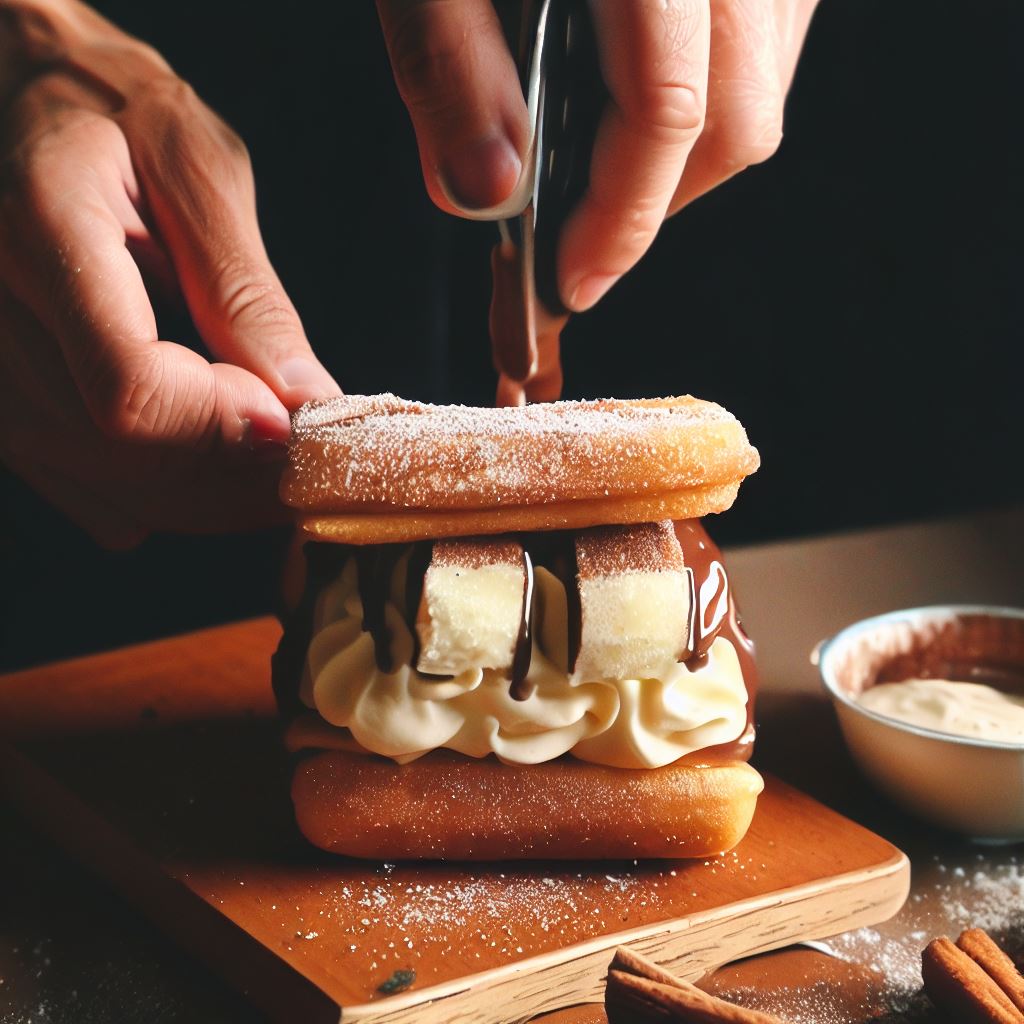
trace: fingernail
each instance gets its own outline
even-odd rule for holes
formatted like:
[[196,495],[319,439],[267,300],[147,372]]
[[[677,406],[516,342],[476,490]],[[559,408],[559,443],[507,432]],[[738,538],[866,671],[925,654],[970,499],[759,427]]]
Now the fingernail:
[[491,135],[469,141],[453,150],[442,163],[439,172],[443,186],[449,197],[458,206],[466,210],[482,209],[499,204],[511,194],[519,180],[522,168],[521,159],[508,139],[500,135]]
[[275,399],[274,404],[252,410],[244,424],[243,433],[244,442],[253,451],[285,450],[291,431],[291,419],[286,409]]
[[257,412],[253,416],[242,421],[242,431],[238,447],[231,450],[237,458],[249,461],[278,463],[286,460],[288,449],[287,436],[282,436],[279,422],[267,421]]
[[286,361],[276,368],[284,386],[288,389],[299,393],[296,397],[304,401],[335,396],[340,393],[340,388],[320,363],[312,359],[297,357]]
[[577,312],[586,310],[593,306],[615,283],[620,278],[616,275],[593,275],[583,279],[570,294],[568,307]]

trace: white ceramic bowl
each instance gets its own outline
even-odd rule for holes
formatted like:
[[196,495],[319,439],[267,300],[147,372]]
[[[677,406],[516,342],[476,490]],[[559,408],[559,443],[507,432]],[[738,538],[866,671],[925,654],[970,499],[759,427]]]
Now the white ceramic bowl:
[[854,623],[818,646],[814,656],[824,685],[833,702],[846,743],[863,774],[894,801],[920,817],[947,828],[979,839],[1024,840],[1024,743],[995,742],[955,736],[888,718],[862,706],[856,696],[875,681],[879,668],[893,657],[911,650],[920,637],[934,635],[949,624],[980,623],[974,647],[985,644],[985,626],[995,632],[1024,629],[1024,609],[966,605],[945,605],[895,611]]

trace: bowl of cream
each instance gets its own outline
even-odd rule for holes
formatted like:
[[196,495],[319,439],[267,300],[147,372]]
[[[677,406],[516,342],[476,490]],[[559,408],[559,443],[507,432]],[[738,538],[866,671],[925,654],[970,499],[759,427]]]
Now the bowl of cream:
[[864,775],[895,802],[925,820],[982,840],[1024,840],[1024,609],[968,605],[943,605],[895,611],[856,622],[818,646],[814,655],[825,688],[833,702],[847,746]]

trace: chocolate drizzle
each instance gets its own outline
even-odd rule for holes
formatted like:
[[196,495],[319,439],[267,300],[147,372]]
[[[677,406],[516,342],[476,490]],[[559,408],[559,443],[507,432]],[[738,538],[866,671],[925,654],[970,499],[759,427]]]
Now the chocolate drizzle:
[[[692,671],[706,663],[708,651],[726,623],[727,612],[715,622],[715,610],[728,590],[728,582],[720,553],[697,520],[675,522],[674,528],[682,550],[688,577],[691,603],[689,620],[688,655],[683,660]],[[706,596],[708,580],[713,580],[714,591],[709,601]]]
[[574,536],[568,533],[567,554],[567,570],[565,581],[567,604],[568,633],[567,654],[567,667],[570,674],[574,672],[582,644],[582,606],[578,581],[578,566]]
[[341,573],[353,549],[342,545],[308,542],[301,547],[305,568],[305,583],[299,604],[292,610],[278,613],[284,629],[277,648],[271,659],[272,686],[278,707],[282,714],[290,714],[302,709],[299,691],[309,646],[312,639],[315,607],[321,591]]
[[[391,654],[392,636],[386,622],[386,606],[391,597],[391,583],[395,568],[404,553],[409,552],[405,575],[404,616],[413,639],[412,667],[418,662],[419,638],[415,626],[423,591],[425,576],[432,557],[433,542],[425,541],[411,545],[381,545],[353,549],[356,561],[358,587],[363,610],[362,628],[373,637],[376,664],[381,671],[390,675],[396,668]],[[534,573],[532,560],[524,548],[524,588],[521,618],[513,655],[510,677],[510,695],[518,701],[529,697],[529,689],[524,685],[532,659],[532,639],[530,623],[534,585]]]
[[432,556],[433,542],[425,541],[414,544],[411,550],[407,564],[405,587],[405,611],[406,621],[412,626],[416,621],[422,598],[426,572]]
[[[315,603],[319,592],[339,575],[349,557],[356,560],[358,586],[363,608],[363,629],[372,635],[377,665],[382,672],[393,673],[391,633],[386,624],[386,604],[391,598],[391,581],[400,558],[408,552],[402,613],[408,623],[415,648],[411,662],[414,667],[418,659],[418,640],[415,624],[422,597],[425,574],[432,556],[433,542],[425,541],[412,545],[402,544],[358,547],[321,543],[306,544],[307,584],[301,604],[286,620],[284,634],[273,667],[275,691],[282,710],[298,707],[298,688],[312,632]],[[704,665],[715,637],[729,639],[736,653],[748,694],[746,727],[738,739],[687,755],[686,762],[701,763],[745,759],[750,756],[754,735],[754,702],[758,683],[752,643],[744,631],[720,552],[697,519],[674,523],[691,589],[690,639],[684,663],[691,672]],[[582,619],[574,533],[568,530],[523,535],[531,550],[523,552],[525,573],[522,614],[510,671],[509,692],[514,700],[526,700],[531,693],[525,684],[532,660],[531,613],[534,589],[534,564],[543,565],[560,578],[565,586],[568,616],[568,671],[572,673],[581,647]],[[724,591],[727,600],[724,615],[716,615]]]
[[386,606],[390,597],[391,579],[398,560],[407,548],[403,545],[393,545],[389,544],[355,548],[358,584],[363,611],[362,629],[372,635],[377,666],[383,673],[390,674],[395,670],[391,650],[391,635],[386,622]]
[[511,669],[510,688],[510,696],[515,700],[525,700],[531,692],[525,685],[532,658],[532,641],[530,622],[534,584],[534,570],[530,555],[524,546],[523,553],[524,575],[524,590],[520,624],[516,641]]
[[914,635],[914,640],[909,649],[888,657],[879,664],[868,684],[900,682],[913,678],[938,679],[987,685],[1007,693],[1024,695],[1024,619],[964,612],[937,631],[923,631]]
[[[704,664],[714,639],[720,636],[730,641],[736,653],[747,692],[747,722],[744,730],[736,740],[697,752],[686,760],[698,761],[744,759],[749,757],[754,737],[754,707],[758,680],[753,643],[743,629],[734,594],[729,586],[722,553],[710,538],[699,520],[684,520],[673,524],[691,580],[691,626],[688,657],[684,661],[692,672]],[[717,626],[710,617],[721,598],[723,589],[727,590],[727,608]],[[714,573],[718,578],[712,599],[701,606],[701,594]]]
[[703,609],[702,622],[702,637],[709,633],[713,633],[717,627],[714,618],[716,608],[725,595],[728,587],[728,580],[722,563],[714,560],[711,565],[711,569],[715,582],[715,590],[709,601],[705,602]]
[[414,667],[418,663],[420,652],[420,639],[416,624],[423,593],[426,572],[432,559],[433,541],[420,541],[413,545],[407,562],[405,584],[405,620],[409,626],[413,644],[411,663]]
[[690,605],[689,606],[687,641],[687,656],[683,661],[689,663],[695,655],[693,642],[699,631],[698,610],[698,592],[695,582],[695,572],[687,565],[685,571],[687,579]]

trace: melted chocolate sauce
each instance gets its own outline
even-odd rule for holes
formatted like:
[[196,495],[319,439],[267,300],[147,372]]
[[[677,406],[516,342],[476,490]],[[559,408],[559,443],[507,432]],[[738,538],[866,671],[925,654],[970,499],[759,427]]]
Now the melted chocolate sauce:
[[422,599],[426,571],[431,560],[433,548],[433,542],[423,541],[413,545],[407,564],[405,587],[405,614],[406,620],[410,625],[415,623]]
[[574,537],[567,533],[566,556],[567,574],[563,581],[566,588],[568,633],[567,656],[568,670],[570,674],[575,670],[582,643],[582,605],[577,581],[578,577],[578,566]]
[[[694,753],[698,761],[746,759],[751,752],[754,736],[754,707],[758,681],[753,644],[743,629],[734,594],[728,583],[721,551],[710,538],[699,520],[677,521],[674,526],[683,554],[684,564],[690,571],[692,591],[691,622],[689,654],[685,661],[687,668],[694,672],[707,661],[707,653],[716,637],[721,636],[730,641],[736,653],[747,692],[747,722],[744,730],[736,740]],[[726,586],[728,590],[726,614],[714,630],[709,617]],[[713,598],[701,608],[700,595],[706,582],[714,573],[718,578]]]
[[524,685],[532,659],[532,637],[530,629],[530,621],[534,583],[534,570],[530,555],[524,546],[523,555],[525,575],[523,601],[520,622],[511,669],[510,696],[515,700],[525,700],[532,691]]
[[936,633],[926,632],[918,636],[910,649],[889,659],[880,665],[871,683],[901,682],[913,678],[926,678],[983,684],[1011,694],[1024,694],[1024,620],[983,614],[963,613]]
[[[433,542],[415,543],[410,549],[407,545],[382,545],[354,549],[357,566],[357,580],[363,611],[362,628],[373,637],[376,663],[381,672],[390,673],[395,669],[391,653],[392,635],[387,627],[385,609],[390,597],[391,581],[395,567],[404,552],[410,550],[406,570],[404,615],[414,641],[412,664],[418,662],[419,640],[415,625],[422,597],[425,575],[432,556]],[[532,639],[530,623],[534,585],[533,562],[524,548],[524,566],[525,574],[522,613],[514,651],[510,680],[510,695],[517,700],[527,699],[530,691],[524,686],[532,658]]]
[[410,553],[407,565],[405,584],[405,620],[409,626],[413,642],[412,665],[418,664],[420,652],[420,640],[416,625],[420,604],[421,604],[426,572],[432,556],[433,541],[422,541],[414,544]]
[[355,548],[358,584],[363,611],[362,629],[370,633],[373,639],[377,666],[382,672],[389,674],[395,670],[391,653],[391,635],[386,623],[386,605],[390,596],[391,580],[396,564],[407,546],[390,544]]
[[292,713],[302,707],[299,697],[299,690],[308,650],[312,637],[315,605],[321,591],[340,574],[351,554],[351,548],[342,545],[307,542],[301,550],[305,564],[305,584],[299,604],[291,612],[285,611],[280,614],[283,630],[278,646],[271,659],[272,685],[278,707],[282,714]]
[[[298,684],[312,632],[313,612],[317,595],[340,572],[349,557],[356,557],[358,584],[363,607],[363,629],[372,634],[377,665],[384,672],[392,672],[390,635],[384,615],[395,565],[410,545],[382,545],[364,548],[312,543],[306,545],[308,580],[301,605],[289,619],[273,664],[275,687],[281,707],[297,705]],[[753,644],[743,629],[733,593],[729,586],[721,553],[697,519],[674,523],[691,587],[690,639],[685,664],[693,672],[706,662],[709,649],[718,635],[730,641],[736,653],[748,695],[746,728],[736,740],[696,752],[685,760],[701,763],[749,758],[754,736],[754,702],[758,683]],[[565,583],[568,607],[568,667],[573,672],[580,649],[582,621],[574,534],[567,530],[524,535],[531,552],[524,551],[525,580],[522,616],[510,674],[510,696],[519,701],[530,696],[525,684],[532,657],[531,609],[534,586],[534,564],[543,564]],[[422,594],[424,576],[431,558],[433,543],[427,540],[411,546],[406,576],[404,613],[416,643],[415,623]],[[728,591],[726,612],[716,624],[712,618],[724,590]],[[700,602],[706,582],[714,578],[711,601]]]
[[715,582],[715,590],[710,600],[706,602],[702,612],[702,637],[701,644],[703,644],[705,635],[716,630],[714,619],[715,610],[728,587],[727,577],[723,565],[719,562],[713,562],[711,571]]

